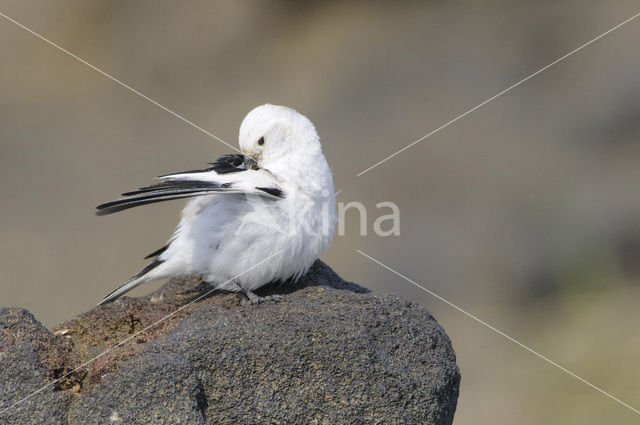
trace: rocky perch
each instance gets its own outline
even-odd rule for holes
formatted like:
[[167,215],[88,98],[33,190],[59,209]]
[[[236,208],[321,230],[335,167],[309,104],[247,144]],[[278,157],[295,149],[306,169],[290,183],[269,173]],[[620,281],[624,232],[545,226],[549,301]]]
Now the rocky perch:
[[[174,424],[265,423],[354,424],[389,423],[452,424],[461,380],[452,345],[444,330],[423,307],[395,296],[373,293],[353,283],[346,282],[319,260],[305,277],[292,286],[265,287],[261,294],[285,293],[284,301],[242,306],[237,294],[215,293],[188,304],[210,290],[199,278],[171,281],[155,293],[141,298],[124,298],[75,317],[49,331],[23,308],[0,308],[0,424]],[[163,321],[159,320],[186,305]],[[95,357],[110,348],[106,355]]]

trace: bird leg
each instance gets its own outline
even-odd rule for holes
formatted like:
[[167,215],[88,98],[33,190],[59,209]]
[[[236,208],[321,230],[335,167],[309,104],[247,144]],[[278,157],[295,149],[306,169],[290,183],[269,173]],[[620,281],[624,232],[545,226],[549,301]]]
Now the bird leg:
[[253,292],[249,290],[242,285],[238,279],[234,283],[242,290],[242,294],[247,298],[242,300],[241,304],[253,304],[253,305],[262,303],[266,301],[280,301],[284,299],[282,295],[277,295],[259,296]]

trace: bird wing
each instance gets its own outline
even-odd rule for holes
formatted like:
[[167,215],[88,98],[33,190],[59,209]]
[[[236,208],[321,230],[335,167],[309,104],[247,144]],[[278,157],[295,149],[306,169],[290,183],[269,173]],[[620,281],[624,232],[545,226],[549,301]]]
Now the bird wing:
[[123,198],[102,204],[97,207],[96,215],[105,215],[147,204],[212,194],[253,194],[269,198],[280,199],[284,197],[284,193],[277,181],[268,171],[261,169],[250,169],[246,168],[247,160],[243,155],[223,155],[214,162],[211,167],[203,170],[193,170],[164,175],[157,178],[162,182],[149,186],[140,188],[134,191],[123,193]]

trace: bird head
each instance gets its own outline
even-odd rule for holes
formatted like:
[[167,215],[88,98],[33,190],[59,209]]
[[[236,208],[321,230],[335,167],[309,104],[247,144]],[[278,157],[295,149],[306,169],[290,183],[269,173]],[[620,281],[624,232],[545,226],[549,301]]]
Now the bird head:
[[247,168],[269,168],[277,163],[293,162],[297,159],[313,156],[321,150],[318,136],[313,125],[305,116],[290,108],[283,106],[265,104],[255,108],[247,114],[240,127],[239,134],[239,144],[242,152],[247,158]]

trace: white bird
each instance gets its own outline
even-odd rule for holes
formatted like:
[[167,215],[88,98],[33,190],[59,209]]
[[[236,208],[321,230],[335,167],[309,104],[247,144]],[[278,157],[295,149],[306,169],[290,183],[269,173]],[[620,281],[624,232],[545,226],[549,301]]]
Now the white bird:
[[243,154],[222,155],[205,170],[194,170],[160,176],[160,183],[122,194],[122,199],[99,205],[97,215],[109,214],[141,205],[183,198],[192,198],[183,209],[180,222],[167,245],[146,257],[155,259],[121,286],[104,298],[99,304],[110,302],[142,283],[159,279],[197,274],[203,275],[205,280],[219,289],[242,292],[253,304],[263,301],[252,291],[271,282],[298,278],[305,274],[331,241],[337,219],[332,175],[322,151],[318,135],[309,119],[289,107],[266,104],[255,108],[244,118],[239,131],[239,145]]

